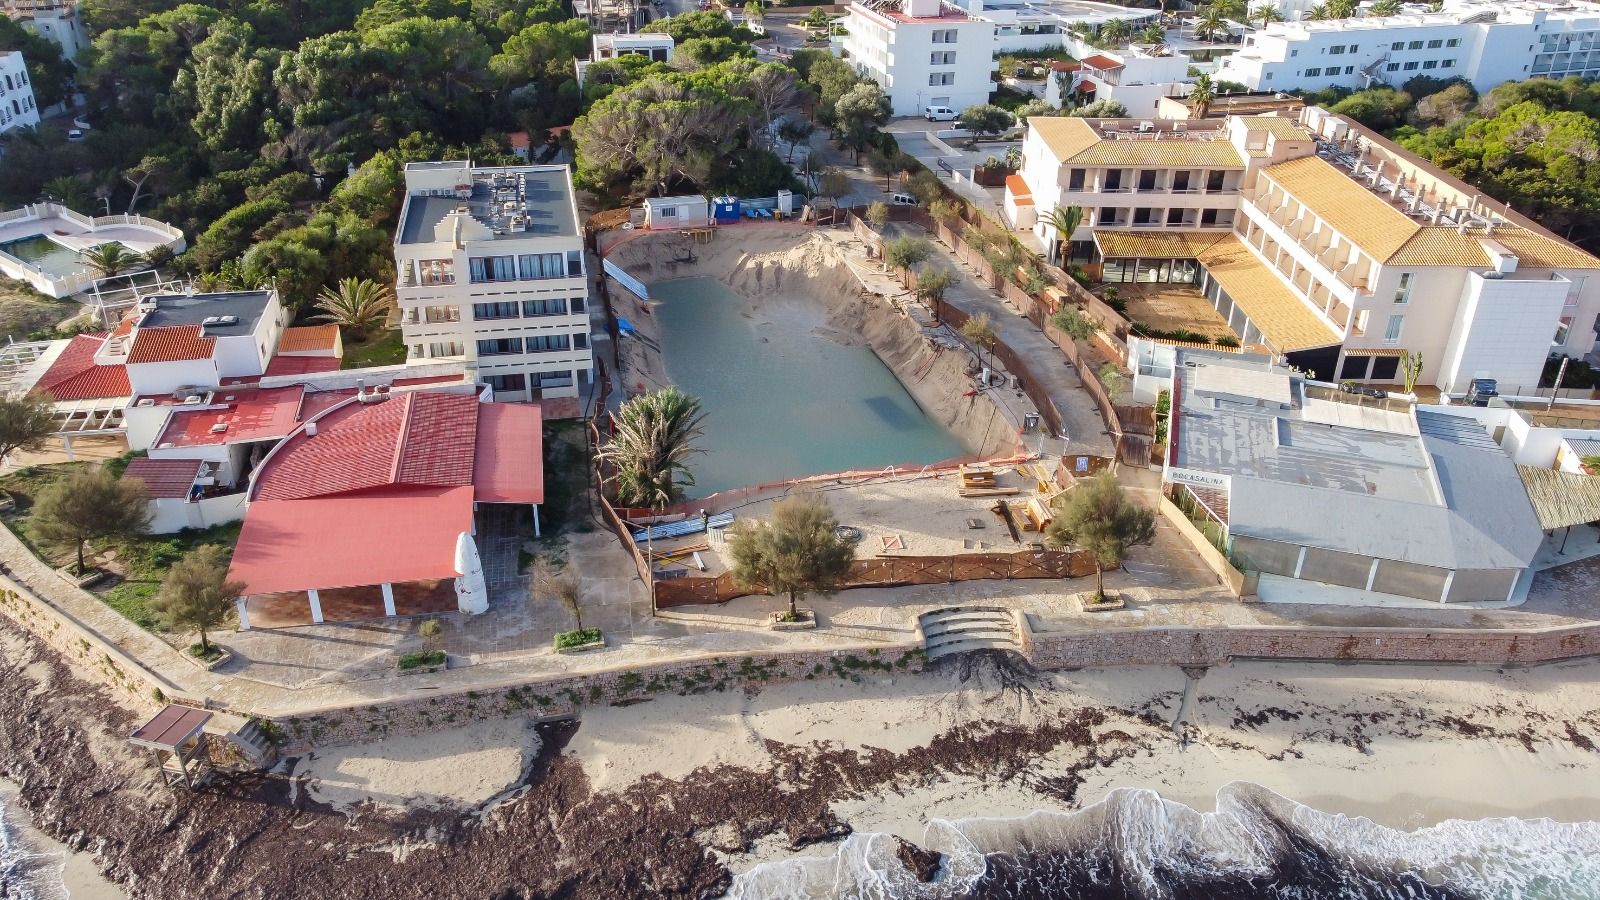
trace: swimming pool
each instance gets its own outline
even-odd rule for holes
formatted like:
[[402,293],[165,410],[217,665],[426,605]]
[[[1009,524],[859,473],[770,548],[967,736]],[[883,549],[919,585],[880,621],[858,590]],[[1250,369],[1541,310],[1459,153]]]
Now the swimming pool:
[[0,250],[25,262],[35,265],[48,275],[59,276],[71,275],[89,268],[81,259],[77,251],[57,242],[45,235],[38,235],[0,244]]
[[675,384],[701,400],[707,416],[700,447],[707,451],[688,460],[697,484],[688,490],[692,496],[814,474],[932,463],[964,455],[969,451],[949,432],[928,417],[887,366],[866,346],[846,346],[814,332],[824,323],[819,309],[808,324],[790,315],[748,315],[743,300],[716,279],[699,277],[652,283],[649,288],[661,328],[666,369]]

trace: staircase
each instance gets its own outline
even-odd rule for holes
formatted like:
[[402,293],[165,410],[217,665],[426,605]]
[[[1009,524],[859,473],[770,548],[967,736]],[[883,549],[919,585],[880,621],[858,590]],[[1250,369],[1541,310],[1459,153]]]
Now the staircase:
[[229,714],[217,713],[206,726],[207,734],[224,739],[250,764],[262,768],[269,766],[276,759],[276,749],[262,732],[254,720]]
[[927,612],[919,615],[919,628],[923,636],[926,659],[931,660],[944,656],[983,649],[1022,650],[1014,614],[1010,609],[998,607],[950,607]]

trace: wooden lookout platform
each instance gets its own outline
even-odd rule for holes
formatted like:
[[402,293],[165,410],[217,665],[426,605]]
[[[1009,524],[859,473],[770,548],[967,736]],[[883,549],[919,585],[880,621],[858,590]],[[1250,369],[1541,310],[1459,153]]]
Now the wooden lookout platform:
[[199,788],[211,774],[211,765],[206,750],[206,736],[203,730],[213,713],[191,707],[169,704],[129,735],[129,742],[150,750],[168,787],[180,784],[192,790]]

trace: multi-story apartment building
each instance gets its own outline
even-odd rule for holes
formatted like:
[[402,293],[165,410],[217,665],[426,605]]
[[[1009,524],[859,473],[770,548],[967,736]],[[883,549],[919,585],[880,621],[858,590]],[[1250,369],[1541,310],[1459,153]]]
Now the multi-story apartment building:
[[1420,352],[1423,365],[1418,383],[1461,394],[1479,376],[1510,386],[1535,386],[1550,354],[1582,356],[1594,349],[1600,298],[1600,261],[1382,138],[1314,106],[1295,119],[1265,116],[1162,123],[1033,117],[1024,143],[1022,184],[1036,205],[1009,203],[1018,228],[1032,228],[1053,250],[1057,235],[1048,220],[1055,206],[1079,206],[1085,213],[1067,252],[1076,261],[1098,265],[1104,281],[1188,284],[1203,292],[1244,343],[1266,348],[1316,378],[1394,383],[1402,381],[1401,355]]
[[19,128],[37,126],[40,118],[22,53],[16,51],[0,51],[0,134]]
[[581,59],[575,60],[576,77],[580,87],[584,82],[584,72],[592,63],[630,55],[639,55],[656,62],[671,62],[676,41],[670,35],[659,33],[633,33],[625,34],[607,33],[593,35],[591,57],[586,60]]
[[1221,60],[1215,78],[1244,84],[1255,90],[1313,90],[1331,87],[1358,89],[1384,85],[1399,85],[1416,76],[1462,77],[1484,92],[1506,81],[1538,77],[1600,77],[1600,4],[1576,0],[1558,6],[1534,2],[1463,3],[1446,12],[1336,20],[1274,23],[1246,38],[1241,50]]
[[593,364],[583,243],[569,170],[565,165],[498,167],[475,167],[465,160],[407,164],[405,171],[407,192],[394,245],[402,332],[410,359],[462,358],[500,400],[574,398],[591,378]]
[[64,59],[72,60],[91,42],[87,28],[80,13],[78,0],[0,0],[0,13],[16,21],[25,28],[60,45]]
[[[1160,101],[1179,91],[1178,85],[1187,81],[1191,58],[1163,47],[1155,48],[1131,47],[1115,51],[1101,51],[1091,47],[1084,47],[1090,52],[1076,51],[1081,53],[1079,67],[1062,78],[1052,77],[1046,86],[1044,100],[1058,107],[1070,96],[1080,103],[1110,100],[1121,103],[1129,116],[1150,116],[1158,113]],[[1082,44],[1076,39],[1071,39],[1072,45]]]
[[902,0],[897,4],[878,2],[853,2],[849,8],[843,47],[845,57],[881,86],[890,99],[892,115],[920,115],[929,106],[949,107],[958,111],[988,101],[993,85],[995,25],[991,22],[971,17],[959,7],[936,0]]

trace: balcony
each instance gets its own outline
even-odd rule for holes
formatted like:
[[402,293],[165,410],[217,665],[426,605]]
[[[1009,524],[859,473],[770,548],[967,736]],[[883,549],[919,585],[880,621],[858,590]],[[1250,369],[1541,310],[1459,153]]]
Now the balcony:
[[438,324],[452,324],[461,322],[459,307],[429,307],[409,308],[404,311],[401,321],[401,325]]

